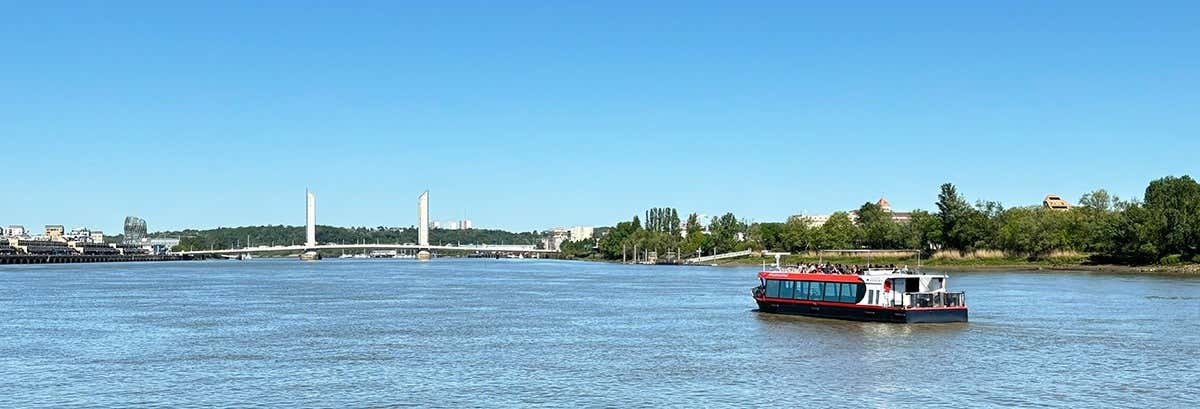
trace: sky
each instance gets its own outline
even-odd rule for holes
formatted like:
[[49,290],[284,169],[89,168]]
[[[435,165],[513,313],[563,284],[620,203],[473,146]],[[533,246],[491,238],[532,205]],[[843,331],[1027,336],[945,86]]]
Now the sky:
[[715,216],[728,211],[751,221],[782,221],[792,214],[827,214],[886,197],[896,209],[933,209],[939,185],[950,181],[969,199],[996,200],[1007,206],[1035,205],[1052,192],[1072,201],[1098,187],[1124,198],[1139,198],[1150,180],[1169,175],[1200,175],[1200,2],[735,1],[264,2],[43,2],[0,4],[0,224],[87,226],[116,234],[128,214],[145,218],[151,231],[267,224],[303,225],[304,189],[316,192],[319,224],[343,226],[408,226],[416,224],[416,197],[429,189],[433,220],[471,218],[478,227],[527,230],[576,225],[611,225],[659,205]]

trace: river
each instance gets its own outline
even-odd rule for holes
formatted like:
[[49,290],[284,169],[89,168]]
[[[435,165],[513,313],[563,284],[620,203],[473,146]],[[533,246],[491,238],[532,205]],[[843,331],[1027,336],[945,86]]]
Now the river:
[[750,292],[758,268],[646,266],[539,260],[328,260],[317,262],[259,259],[227,261],[3,266],[0,276],[0,407],[202,407],[217,406],[304,407],[427,406],[452,407],[558,406],[587,407],[954,407],[1046,405],[1064,407],[1192,407],[1200,390],[1200,282],[1199,278],[1054,272],[960,272],[951,274],[950,289],[965,290],[971,310],[969,323],[912,325],[850,322],[757,313]]

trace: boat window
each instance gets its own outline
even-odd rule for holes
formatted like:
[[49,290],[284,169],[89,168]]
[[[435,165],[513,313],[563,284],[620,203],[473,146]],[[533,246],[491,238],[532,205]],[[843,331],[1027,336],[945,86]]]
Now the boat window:
[[824,291],[823,287],[824,283],[818,282],[810,282],[809,295],[808,300],[821,300]]
[[795,286],[794,299],[808,299],[809,282],[805,281],[796,281]]
[[842,302],[851,303],[855,303],[857,300],[857,285],[852,283],[844,283],[840,285],[840,295],[839,300]]
[[767,280],[766,293],[766,297],[770,297],[777,298],[779,294],[779,280]]
[[779,291],[779,298],[793,298],[794,281],[781,281]]
[[838,296],[838,291],[840,287],[837,283],[825,283],[825,288],[823,300],[835,302],[839,301]]

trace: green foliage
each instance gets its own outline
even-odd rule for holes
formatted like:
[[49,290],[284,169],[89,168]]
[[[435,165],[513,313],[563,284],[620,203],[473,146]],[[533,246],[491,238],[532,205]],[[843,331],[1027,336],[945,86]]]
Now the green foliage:
[[598,241],[595,239],[586,239],[588,240],[572,241],[563,242],[559,248],[560,252],[565,256],[571,258],[592,258],[599,257],[600,253],[598,253]]
[[859,241],[860,231],[853,223],[846,212],[835,212],[830,217],[819,229],[818,243],[819,249],[853,249]]
[[708,247],[713,251],[709,252],[721,253],[742,250],[744,246],[738,241],[738,233],[745,234],[749,227],[743,222],[739,221],[732,213],[727,213],[719,217],[714,217],[709,227],[710,235],[708,239]]
[[936,248],[943,242],[941,221],[937,216],[922,210],[914,210],[910,215],[910,220],[907,226],[907,230],[903,232],[906,237],[906,247],[913,249],[918,249],[926,251],[930,251]]
[[[1200,185],[1188,176],[1163,178],[1151,182],[1145,192],[1145,203],[1120,200],[1101,189],[1082,195],[1079,206],[1066,211],[1053,210],[1035,206],[1006,209],[997,202],[977,201],[973,206],[949,183],[940,186],[936,213],[913,210],[907,222],[895,222],[892,214],[871,202],[858,207],[856,223],[844,212],[834,213],[824,225],[812,227],[808,218],[793,217],[782,223],[756,223],[750,226],[729,213],[713,219],[707,231],[702,229],[697,214],[689,214],[681,235],[678,214],[671,208],[658,208],[647,210],[645,229],[638,217],[619,224],[599,241],[600,256],[611,259],[621,259],[622,244],[631,255],[634,247],[662,252],[677,249],[684,255],[723,253],[747,248],[804,253],[822,249],[922,249],[929,255],[938,249],[969,253],[975,250],[999,250],[1006,259],[1045,262],[1077,262],[1081,254],[1091,254],[1092,261],[1139,264],[1154,263],[1200,262]],[[737,240],[740,234],[746,234],[746,241]]]
[[637,232],[641,230],[640,222],[636,216],[633,221],[619,223],[605,234],[599,242],[600,251],[603,257],[607,259],[622,259],[623,255],[632,250],[634,237]]
[[[228,249],[236,247],[303,244],[305,240],[303,226],[268,225],[270,226],[252,226],[203,230],[188,230],[154,233],[155,237],[180,238],[181,242],[175,249],[184,250]],[[348,228],[317,225],[317,242],[322,243],[415,243],[417,239],[417,232],[415,228],[355,227]],[[500,230],[480,229],[456,230],[430,229],[430,242],[436,244],[537,244],[543,235],[538,232],[514,233]]]
[[786,235],[787,225],[783,223],[755,223],[749,227],[748,237],[751,247],[757,249],[782,249],[787,247],[786,242]]
[[901,226],[893,220],[891,212],[885,210],[876,203],[866,202],[858,210],[858,216],[857,225],[861,231],[862,245],[872,249],[897,249],[906,246],[906,234],[902,230]]
[[1099,189],[1088,193],[1082,196],[1079,201],[1080,206],[1098,211],[1105,212],[1112,210],[1119,201],[1118,197],[1112,196],[1111,198],[1107,191],[1103,189]]
[[998,222],[999,230],[996,236],[996,247],[1014,253],[1028,254],[1030,258],[1038,258],[1056,250],[1072,249],[1070,227],[1072,216],[1069,212],[1056,211],[1039,207],[1023,207],[1010,209],[1001,213]]
[[1159,264],[1166,265],[1174,265],[1181,264],[1183,259],[1181,255],[1177,254],[1173,254],[1164,257],[1160,259]]
[[819,243],[819,231],[811,227],[811,220],[806,217],[798,217],[794,216],[789,218],[787,222],[784,226],[783,237],[783,247],[777,250],[785,250],[791,252],[806,252],[816,249]]
[[1178,177],[1167,177],[1151,182],[1145,193],[1145,208],[1149,213],[1149,232],[1161,254],[1179,254],[1189,257],[1200,253],[1200,185],[1188,176]]

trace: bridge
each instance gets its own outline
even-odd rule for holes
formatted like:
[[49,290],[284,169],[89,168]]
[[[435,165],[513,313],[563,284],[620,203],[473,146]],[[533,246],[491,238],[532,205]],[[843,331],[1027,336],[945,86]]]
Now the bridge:
[[556,253],[557,251],[536,248],[526,245],[437,245],[421,246],[417,244],[318,244],[313,246],[299,245],[277,246],[260,246],[218,250],[185,251],[173,253],[183,255],[214,255],[277,252],[292,253],[308,251],[331,250],[418,250],[441,251],[455,251],[493,253]]
[[425,191],[418,198],[418,243],[396,244],[321,244],[316,241],[316,198],[312,192],[306,190],[306,212],[305,245],[243,247],[235,249],[182,251],[170,253],[178,255],[224,255],[275,252],[291,253],[299,252],[302,259],[319,259],[319,250],[416,250],[418,259],[428,259],[431,251],[458,251],[484,253],[556,253],[556,250],[538,249],[531,245],[430,245],[429,240],[429,192]]

